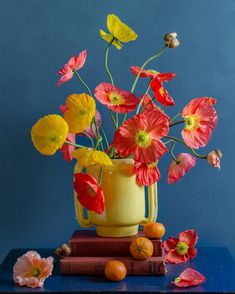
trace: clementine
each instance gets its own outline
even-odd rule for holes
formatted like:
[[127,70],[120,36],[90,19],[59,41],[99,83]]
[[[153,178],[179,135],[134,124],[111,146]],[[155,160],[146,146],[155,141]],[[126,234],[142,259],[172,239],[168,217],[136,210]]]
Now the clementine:
[[153,253],[153,246],[152,242],[148,239],[143,237],[134,238],[130,246],[130,251],[132,255],[135,259],[141,260],[145,260],[151,257]]
[[112,260],[108,262],[107,263],[105,266],[105,276],[108,280],[115,281],[120,281],[124,279],[125,279],[127,273],[126,266],[120,261],[116,260]]
[[158,222],[151,222],[153,223],[149,223],[145,225],[144,226],[144,234],[149,238],[155,238],[160,239],[164,236],[165,232],[165,228],[163,224]]

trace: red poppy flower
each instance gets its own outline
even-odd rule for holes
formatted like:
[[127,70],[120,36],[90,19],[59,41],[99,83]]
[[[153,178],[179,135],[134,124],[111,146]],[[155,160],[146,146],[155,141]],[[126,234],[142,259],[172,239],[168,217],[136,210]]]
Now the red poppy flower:
[[213,131],[216,126],[218,117],[216,112],[213,106],[216,102],[216,100],[212,98],[208,97],[203,97],[201,98],[196,98],[190,101],[189,105],[186,105],[182,112],[182,116],[185,121],[185,127],[182,131],[182,136],[185,142],[189,147],[197,149],[200,147],[204,147],[209,141],[211,137]]
[[121,89],[111,84],[107,83],[101,83],[95,88],[94,93],[98,101],[100,102],[110,109],[116,112],[123,113],[127,113],[133,111],[136,107],[139,102],[139,100],[131,93]]
[[68,63],[65,64],[59,71],[59,75],[61,75],[62,76],[60,80],[58,81],[57,86],[62,84],[66,82],[71,79],[72,79],[74,72],[74,70],[78,70],[83,67],[86,60],[86,50],[83,50],[78,56],[74,56],[69,59]]
[[164,107],[168,106],[172,106],[175,104],[173,98],[170,97],[166,89],[164,89],[162,83],[157,76],[151,81],[150,86],[152,90],[154,93],[156,100],[158,100]]
[[158,160],[167,150],[166,146],[164,144],[160,139],[168,134],[169,128],[169,121],[167,117],[163,112],[156,108],[151,110],[146,110],[139,114],[125,121],[119,128],[116,132],[114,136],[114,141],[113,143],[119,154],[124,157],[133,154],[134,156],[134,160],[150,164]]
[[[75,149],[75,147],[69,144],[65,143],[62,147],[61,149],[60,149],[63,154],[65,160],[69,162],[72,161],[72,153]],[[67,136],[66,141],[68,141],[72,143],[75,143],[75,134],[68,133]]]
[[146,95],[142,95],[139,97],[139,101],[141,101],[144,96],[144,99],[142,103],[142,107],[146,110],[146,109],[151,110],[154,108],[158,108],[157,107],[154,103],[150,95],[148,94],[144,94]]
[[170,237],[167,241],[164,241],[162,245],[166,252],[166,262],[178,264],[184,262],[186,262],[194,258],[197,254],[197,250],[195,246],[198,240],[198,236],[196,230],[187,230],[179,234],[179,238]]
[[176,182],[182,178],[190,169],[194,167],[196,163],[196,159],[190,154],[186,153],[180,153],[176,158],[178,162],[177,163],[174,159],[171,163],[168,169],[168,184],[172,184]]
[[180,276],[176,278],[174,282],[172,282],[175,286],[180,287],[188,287],[200,285],[206,281],[206,279],[202,274],[195,270],[191,268],[186,268],[180,275]]
[[102,189],[98,184],[95,178],[87,174],[79,173],[77,173],[73,175],[75,179],[74,182],[74,190],[76,191],[78,200],[83,206],[89,210],[93,211],[98,214],[101,214],[104,210],[104,195]]
[[136,182],[140,185],[150,186],[151,185],[157,182],[160,178],[160,174],[159,170],[156,165],[158,163],[156,162],[155,162],[151,164],[147,164],[140,162],[135,161],[134,165],[134,169],[136,176]]
[[[157,76],[161,83],[162,82],[166,82],[171,80],[177,75],[174,73],[161,73],[151,69],[145,70],[143,69],[140,74],[140,77],[144,78],[148,78],[153,79]],[[140,71],[140,67],[136,66],[131,66],[131,70],[134,75],[138,75],[139,71]]]

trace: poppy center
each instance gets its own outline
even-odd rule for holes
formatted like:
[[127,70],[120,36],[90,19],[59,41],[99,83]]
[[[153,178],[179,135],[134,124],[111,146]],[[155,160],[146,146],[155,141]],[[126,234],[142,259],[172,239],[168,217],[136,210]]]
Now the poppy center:
[[147,70],[149,73],[154,74],[156,75],[160,73],[161,72],[158,72],[154,70]]
[[186,125],[185,129],[189,131],[195,130],[197,129],[199,124],[198,117],[195,115],[189,115],[185,117],[185,127]]
[[51,142],[56,142],[57,140],[57,136],[54,134],[50,134],[49,139]]
[[87,114],[88,113],[86,109],[81,109],[79,112],[80,115],[83,116]]
[[94,189],[90,186],[87,188],[87,191],[91,197],[95,197],[96,195],[96,193]]
[[163,96],[164,96],[165,92],[163,87],[162,86],[159,90],[160,95]]
[[120,105],[124,103],[124,101],[123,97],[115,92],[111,92],[109,95],[110,102],[114,105]]
[[35,267],[34,267],[31,269],[30,276],[34,277],[38,277],[39,276],[41,272],[39,268]]
[[154,162],[149,164],[147,164],[147,168],[149,169],[153,168],[157,165],[158,161]]
[[140,130],[136,133],[135,138],[136,142],[138,146],[142,148],[146,148],[150,146],[151,144],[151,139],[149,135],[146,131],[142,130]]
[[175,278],[174,282],[178,282],[177,283],[181,281],[181,279],[182,278],[179,277]]
[[188,251],[189,246],[184,242],[178,242],[178,243],[176,247],[178,254],[183,255],[185,255]]

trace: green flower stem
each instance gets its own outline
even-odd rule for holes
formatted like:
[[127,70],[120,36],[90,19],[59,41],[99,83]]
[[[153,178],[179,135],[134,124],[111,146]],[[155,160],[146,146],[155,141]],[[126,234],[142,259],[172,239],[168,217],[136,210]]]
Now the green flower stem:
[[94,143],[93,139],[88,133],[84,132],[83,133],[86,137],[90,139],[93,149],[94,147]]
[[109,72],[108,63],[108,56],[110,47],[115,38],[113,38],[106,48],[105,53],[104,66],[107,73],[109,77],[112,84],[113,86],[114,84],[113,78],[112,76],[110,70]]
[[109,144],[105,131],[102,126],[100,128],[102,132],[107,146],[107,147],[109,151]]
[[143,108],[143,110],[152,102],[156,99],[155,98],[154,96]]
[[170,149],[170,153],[172,157],[175,161],[178,165],[179,163],[179,159],[178,161],[173,152],[175,146],[175,142],[176,141],[172,140],[171,139],[172,145]]
[[185,121],[183,120],[179,121],[178,121],[169,125],[169,127],[170,127],[180,124],[185,123]]
[[78,148],[88,148],[85,146],[77,144],[67,141],[65,141],[65,143]]
[[140,110],[140,106],[141,107],[145,97],[148,93],[150,88],[150,81],[147,88],[147,89],[142,98],[137,108],[136,114],[138,114]]
[[197,158],[206,159],[207,159],[207,156],[203,156],[198,154],[194,149],[190,147],[182,140],[178,138],[171,136],[165,136],[165,138],[172,140],[173,140],[182,144],[186,146]]
[[101,149],[104,150],[103,148],[102,141],[102,137],[99,133],[98,125],[95,117],[93,117],[93,122],[95,125],[96,132],[95,136],[96,140],[96,148],[95,146],[96,150],[100,144]]
[[122,124],[123,124],[126,119],[127,115],[127,113],[125,113],[123,117]]
[[181,113],[176,114],[171,120],[170,118],[170,123],[174,121],[177,117],[181,116]]
[[92,96],[91,90],[90,89],[87,84],[83,81],[81,77],[76,70],[74,70],[74,74],[76,75],[79,80],[87,90],[90,96]]
[[141,67],[138,74],[137,75],[134,81],[131,89],[131,93],[133,93],[135,89],[137,83],[141,73],[144,68],[148,63],[156,58],[162,54],[167,48],[166,44],[159,52],[145,61]]
[[118,114],[119,113],[115,112],[115,119],[117,127],[118,127],[119,121]]
[[116,129],[118,129],[118,127],[116,123],[116,121],[113,116],[113,113],[110,109],[110,116],[114,124]]

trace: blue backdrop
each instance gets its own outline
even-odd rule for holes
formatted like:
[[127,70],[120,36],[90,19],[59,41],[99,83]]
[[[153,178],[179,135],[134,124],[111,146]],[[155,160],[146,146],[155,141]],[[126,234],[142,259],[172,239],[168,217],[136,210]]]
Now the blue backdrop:
[[[11,248],[22,247],[55,247],[69,238],[74,229],[78,228],[74,213],[72,184],[73,180],[73,163],[66,163],[59,153],[52,157],[44,157],[37,152],[32,145],[30,137],[30,129],[37,119],[48,113],[59,113],[58,105],[63,104],[69,94],[83,90],[76,78],[60,87],[55,86],[58,79],[58,69],[72,56],[85,49],[88,53],[87,63],[81,74],[93,90],[98,83],[109,80],[103,68],[104,49],[107,44],[100,38],[98,32],[100,28],[106,29],[106,15],[112,12],[118,15],[138,33],[139,37],[136,41],[126,44],[120,52],[114,48],[110,51],[110,68],[119,87],[129,89],[133,81],[133,77],[129,69],[130,65],[140,65],[149,57],[162,47],[164,33],[172,31],[177,31],[182,45],[177,49],[169,50],[152,63],[151,67],[163,72],[169,71],[177,73],[177,77],[166,86],[175,101],[177,107],[167,113],[179,112],[192,98],[203,96],[213,96],[219,101],[216,106],[219,116],[218,126],[208,146],[200,152],[205,153],[215,148],[221,149],[224,155],[221,171],[211,168],[205,160],[198,160],[196,167],[178,183],[174,185],[168,185],[166,171],[171,159],[168,153],[160,162],[162,178],[159,184],[159,220],[167,226],[167,236],[174,235],[185,229],[196,228],[199,234],[199,245],[220,246],[227,246],[235,257],[235,240],[234,219],[235,193],[233,168],[235,164],[234,147],[234,117],[235,101],[234,96],[235,62],[234,52],[235,46],[235,2],[231,0],[182,0],[178,1],[162,0],[103,0],[99,1],[85,0],[49,0],[45,1],[29,0],[0,0],[0,91],[1,111],[0,120],[1,128],[0,177],[1,181],[0,190],[0,260]],[[109,138],[111,138],[110,120],[104,108],[98,106],[103,115],[103,125],[108,128]],[[144,84],[142,80],[137,87],[137,95],[144,91]],[[178,151],[187,151],[181,147],[177,147]],[[177,126],[176,133],[181,129]]]

